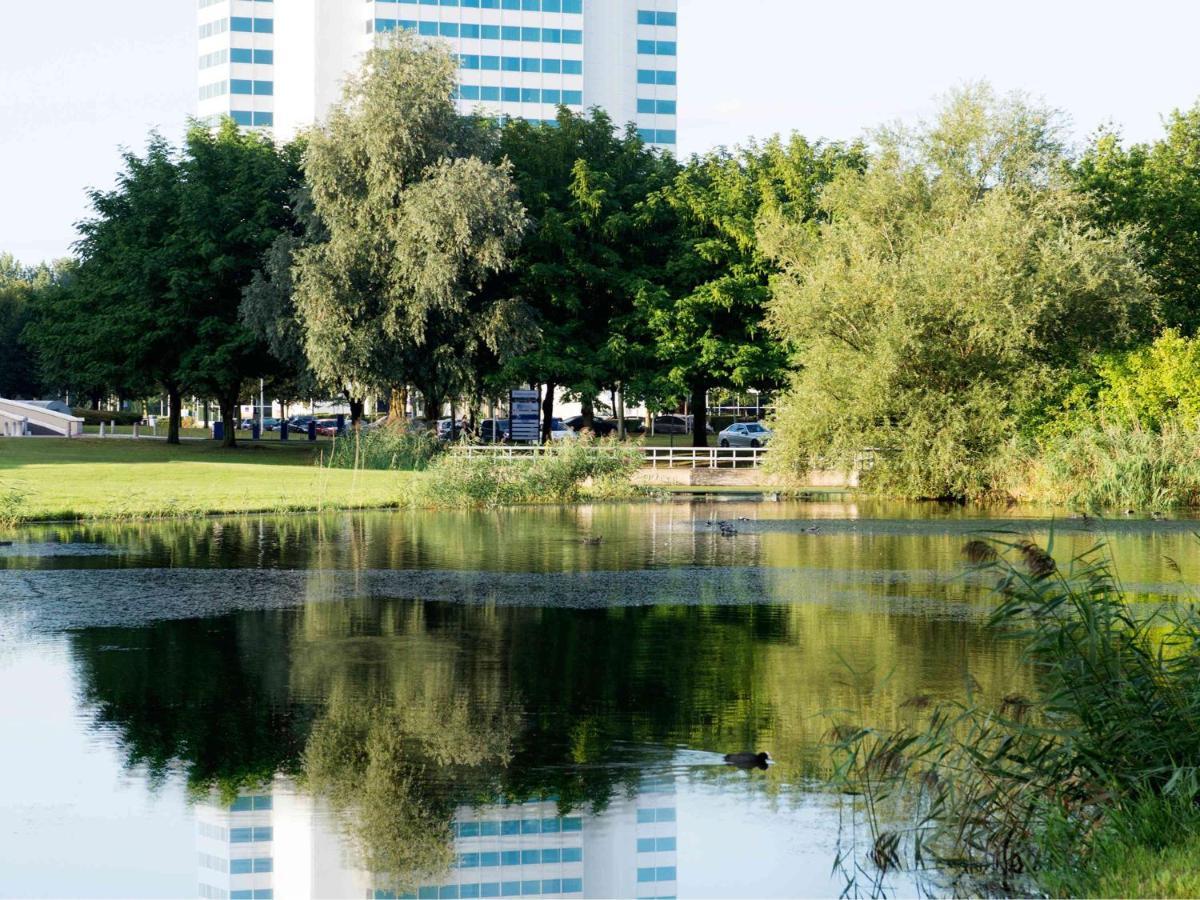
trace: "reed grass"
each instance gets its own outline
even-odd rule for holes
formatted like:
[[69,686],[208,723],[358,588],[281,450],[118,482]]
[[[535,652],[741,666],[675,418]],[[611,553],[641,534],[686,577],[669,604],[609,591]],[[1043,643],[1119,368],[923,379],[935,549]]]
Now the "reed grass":
[[330,468],[347,469],[417,471],[425,470],[446,446],[431,431],[385,426],[370,430],[355,431],[343,437],[335,439],[328,453],[323,456],[323,463]]
[[1076,894],[1118,884],[1131,847],[1144,857],[1192,859],[1195,851],[1179,848],[1200,821],[1200,612],[1187,603],[1148,611],[1129,604],[1100,547],[1078,558],[1062,572],[1047,551],[1028,541],[1000,538],[968,545],[965,552],[980,571],[995,576],[999,602],[991,621],[998,635],[1021,642],[1041,686],[1038,697],[1007,697],[987,704],[968,689],[967,701],[933,708],[924,728],[886,732],[841,723],[835,746],[838,782],[855,796],[854,811],[868,826],[873,849],[850,873],[852,879],[903,867],[952,881],[955,892]]
[[417,504],[439,507],[493,508],[504,505],[573,502],[588,499],[626,499],[641,496],[644,492],[632,483],[632,476],[642,463],[636,451],[620,449],[614,445],[584,441],[572,441],[546,447],[541,454],[511,458],[488,455],[447,454],[438,458],[429,468],[429,477],[419,485]]
[[1090,426],[1071,433],[1053,436],[1013,470],[1018,473],[1010,492],[1020,499],[1038,500],[1090,510],[1159,510],[1200,505],[1200,431],[1170,422],[1158,431],[1111,425]]

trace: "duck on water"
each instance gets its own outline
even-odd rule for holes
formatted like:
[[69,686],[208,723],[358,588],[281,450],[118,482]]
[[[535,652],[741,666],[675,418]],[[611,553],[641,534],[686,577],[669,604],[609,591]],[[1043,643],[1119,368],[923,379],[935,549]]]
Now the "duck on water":
[[726,754],[724,760],[726,764],[742,769],[759,769],[764,770],[768,769],[771,759],[770,754],[764,751],[759,753],[745,752]]

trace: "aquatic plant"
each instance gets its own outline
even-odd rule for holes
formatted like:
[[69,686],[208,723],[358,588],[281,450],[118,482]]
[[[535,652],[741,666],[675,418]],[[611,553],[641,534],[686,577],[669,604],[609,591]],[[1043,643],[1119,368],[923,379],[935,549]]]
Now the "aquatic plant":
[[422,471],[446,448],[432,431],[387,425],[375,429],[355,431],[334,440],[332,448],[322,461],[329,468]]
[[25,508],[26,492],[16,487],[0,483],[0,527],[13,527],[22,521],[25,517],[24,512]]
[[1155,510],[1200,504],[1200,432],[1177,422],[1166,424],[1159,432],[1110,424],[1086,427],[1077,431],[1048,438],[1018,470],[1012,492],[1018,497],[1044,500],[1080,508]]
[[573,441],[546,447],[538,454],[510,458],[496,455],[446,454],[430,467],[430,478],[421,484],[418,502],[436,506],[489,508],[501,505],[575,501],[581,499],[620,499],[638,495],[639,489],[632,484],[631,477],[641,463],[636,451],[600,442]]
[[[989,705],[969,689],[967,702],[934,707],[925,726],[888,732],[867,728],[846,731],[836,745],[838,781],[855,795],[855,812],[867,821],[876,851],[868,854],[876,873],[900,866],[945,873],[970,892],[1080,891],[1097,882],[1106,861],[1121,856],[1115,846],[1167,846],[1189,832],[1178,827],[1183,818],[1200,823],[1200,658],[1200,612],[1188,604],[1147,611],[1129,604],[1100,546],[1060,570],[1048,551],[1028,541],[1004,539],[969,544],[964,550],[979,572],[995,575],[998,604],[991,621],[998,634],[1021,642],[1041,686],[1037,697],[1009,696]],[[1148,835],[1128,826],[1132,822],[1151,822]]]

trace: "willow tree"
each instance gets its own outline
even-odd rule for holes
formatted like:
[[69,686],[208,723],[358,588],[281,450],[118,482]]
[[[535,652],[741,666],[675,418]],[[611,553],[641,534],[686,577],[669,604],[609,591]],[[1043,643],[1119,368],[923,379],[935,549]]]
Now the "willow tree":
[[325,385],[352,397],[352,415],[359,417],[366,392],[412,383],[421,388],[429,406],[470,376],[468,363],[480,345],[501,349],[513,331],[515,304],[483,290],[490,276],[507,267],[526,220],[506,164],[486,162],[494,140],[482,120],[457,115],[452,98],[456,85],[456,60],[448,51],[401,32],[367,54],[362,71],[348,80],[342,98],[325,123],[310,134],[305,169],[315,211],[328,238],[298,251],[294,271],[296,309],[306,333],[305,350],[313,370]]
[[916,130],[891,130],[876,135],[878,148],[866,172],[844,170],[824,191],[821,202],[827,220],[815,229],[778,211],[761,228],[761,238],[783,271],[773,283],[772,321],[776,334],[796,347],[802,367],[779,405],[774,455],[777,464],[801,472],[816,458],[849,467],[866,450],[878,451],[870,476],[879,488],[910,496],[959,497],[978,495],[994,487],[1002,449],[1053,397],[1070,369],[1089,351],[1125,345],[1145,334],[1153,315],[1153,299],[1126,232],[1101,233],[1089,225],[1082,204],[1060,180],[1063,161],[1055,115],[1016,98],[1001,99],[983,85],[952,94],[932,125]]

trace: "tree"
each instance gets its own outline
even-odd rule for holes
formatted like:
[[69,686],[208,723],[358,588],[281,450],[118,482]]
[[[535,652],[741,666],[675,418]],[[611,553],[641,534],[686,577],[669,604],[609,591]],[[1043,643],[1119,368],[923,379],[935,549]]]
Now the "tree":
[[278,147],[266,136],[241,130],[229,119],[214,130],[198,126],[189,130],[179,168],[179,201],[170,242],[173,259],[169,286],[180,314],[178,324],[189,337],[180,359],[179,378],[194,391],[217,397],[224,424],[224,446],[235,446],[239,399],[250,381],[281,372],[281,366],[241,317],[243,294],[261,266],[265,253],[294,220],[290,207],[301,177],[298,145]]
[[72,266],[68,260],[24,268],[9,254],[0,254],[0,360],[0,397],[32,399],[38,395],[42,384],[29,328],[39,303],[48,302],[51,295],[56,295],[70,275]]
[[606,387],[619,384],[632,376],[637,361],[628,338],[637,298],[652,287],[662,268],[666,231],[656,227],[655,212],[646,201],[669,183],[678,166],[670,157],[650,151],[632,129],[617,134],[609,117],[596,108],[586,117],[561,109],[552,127],[514,119],[504,129],[499,152],[514,165],[514,176],[532,220],[514,264],[511,290],[531,307],[538,332],[536,344],[510,360],[505,370],[509,383],[543,383],[547,385],[543,414],[543,440],[549,441],[555,388],[562,387],[583,400],[584,427],[591,426],[592,400]]
[[1181,328],[1188,336],[1200,330],[1200,103],[1186,111],[1176,110],[1167,120],[1165,136],[1157,142],[1123,147],[1119,134],[1109,129],[1100,132],[1079,161],[1070,170],[1074,186],[1088,201],[1092,220],[1110,231],[1133,227],[1138,246],[1143,251],[1145,267],[1154,278],[1156,291],[1161,296],[1163,321],[1167,326]]
[[816,230],[774,213],[759,232],[782,272],[773,282],[771,321],[776,336],[794,345],[803,367],[780,403],[773,454],[777,465],[802,472],[816,459],[849,468],[868,450],[879,451],[869,475],[875,485],[911,496],[962,497],[982,494],[992,487],[1001,449],[1038,410],[1052,401],[1072,366],[1091,351],[1127,345],[1147,334],[1153,321],[1154,301],[1127,232],[1101,234],[1091,227],[1077,198],[1057,180],[1062,158],[1054,115],[1015,98],[999,100],[985,87],[972,87],[951,96],[933,125],[920,130],[882,132],[868,170],[843,169],[821,196],[825,219]]
[[170,240],[178,203],[179,167],[176,153],[160,135],[151,134],[144,157],[127,151],[113,190],[90,192],[92,216],[79,223],[78,269],[66,290],[52,292],[38,304],[27,332],[37,351],[43,379],[49,385],[99,398],[114,393],[136,396],[161,387],[170,397],[169,442],[178,444],[181,388],[179,365],[189,332],[181,324],[181,311],[170,288],[174,249]]
[[399,31],[388,45],[372,49],[360,74],[348,79],[342,99],[325,124],[311,133],[305,168],[315,210],[328,237],[297,252],[294,273],[296,306],[305,330],[305,351],[315,374],[327,387],[361,399],[369,389],[386,390],[412,382],[420,386],[428,404],[437,406],[447,387],[470,377],[467,362],[480,344],[500,349],[512,333],[516,304],[481,290],[489,277],[506,266],[524,228],[524,215],[506,165],[484,162],[492,142],[484,122],[457,114],[452,99],[456,84],[456,60],[445,50]]
[[773,263],[760,249],[755,229],[760,218],[768,210],[785,216],[800,229],[808,228],[818,215],[820,190],[844,168],[862,168],[864,152],[857,146],[813,144],[796,135],[786,142],[778,138],[736,151],[720,150],[692,159],[663,194],[664,201],[675,214],[675,249],[670,260],[666,291],[656,297],[645,314],[660,365],[658,385],[648,389],[663,398],[689,399],[694,414],[693,445],[707,446],[707,392],[713,388],[772,388],[782,381],[788,360],[786,345],[770,338],[765,323]]

